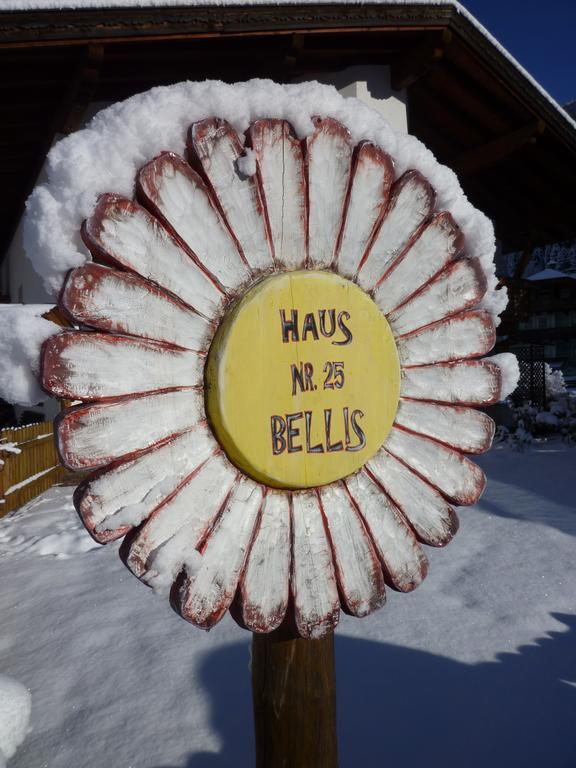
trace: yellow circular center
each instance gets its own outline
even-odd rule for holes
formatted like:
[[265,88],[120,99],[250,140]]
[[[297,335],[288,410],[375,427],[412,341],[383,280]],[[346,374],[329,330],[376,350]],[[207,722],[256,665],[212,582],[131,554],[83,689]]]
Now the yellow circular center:
[[217,437],[232,462],[253,479],[271,486],[297,489],[323,485],[344,477],[360,468],[384,443],[395,417],[399,396],[400,368],[394,339],[386,319],[369,296],[351,282],[328,272],[300,271],[273,276],[254,286],[224,319],[215,336],[206,363],[206,400],[208,416]]

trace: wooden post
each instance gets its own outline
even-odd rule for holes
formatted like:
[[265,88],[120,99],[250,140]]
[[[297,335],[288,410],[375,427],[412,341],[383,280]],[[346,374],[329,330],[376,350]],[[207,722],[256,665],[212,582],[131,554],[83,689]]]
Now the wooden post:
[[319,640],[294,639],[281,628],[269,634],[254,634],[252,646],[252,676],[257,768],[337,768],[336,701],[334,641],[332,632]]

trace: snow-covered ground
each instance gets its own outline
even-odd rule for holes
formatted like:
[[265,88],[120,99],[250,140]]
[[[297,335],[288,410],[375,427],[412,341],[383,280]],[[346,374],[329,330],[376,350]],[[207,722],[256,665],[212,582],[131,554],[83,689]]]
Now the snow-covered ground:
[[[576,746],[576,521],[574,471],[576,449],[552,442],[521,453],[498,447],[480,460],[490,480],[480,504],[461,511],[461,530],[447,550],[429,551],[432,566],[427,581],[412,595],[390,594],[387,607],[365,620],[342,619],[337,636],[340,761],[342,767],[393,765],[453,768],[548,768],[573,766]],[[23,682],[32,692],[32,731],[9,764],[10,768],[236,768],[254,764],[249,671],[249,635],[227,618],[208,635],[188,625],[120,564],[116,545],[98,546],[82,530],[71,505],[71,489],[55,488],[0,522],[0,671]]]

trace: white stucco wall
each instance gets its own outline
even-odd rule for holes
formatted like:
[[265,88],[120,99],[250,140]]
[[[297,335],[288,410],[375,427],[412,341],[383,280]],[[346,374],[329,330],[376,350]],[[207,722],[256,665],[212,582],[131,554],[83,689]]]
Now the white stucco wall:
[[355,97],[382,114],[395,130],[407,132],[408,128],[407,121],[406,90],[396,91],[392,89],[390,67],[383,65],[361,65],[349,67],[339,71],[311,73],[294,81],[315,80],[321,83],[334,85],[341,94],[347,97]]

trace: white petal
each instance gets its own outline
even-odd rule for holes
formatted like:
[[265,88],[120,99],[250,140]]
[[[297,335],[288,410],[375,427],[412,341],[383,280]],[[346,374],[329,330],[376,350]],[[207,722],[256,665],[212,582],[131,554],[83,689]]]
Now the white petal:
[[342,218],[349,183],[352,149],[349,133],[345,127],[331,118],[317,120],[315,131],[307,140],[308,189],[309,201],[309,265],[314,268],[328,267],[332,264],[342,223]]
[[186,555],[201,544],[219,514],[237,476],[236,469],[220,454],[211,457],[203,464],[198,466],[174,495],[168,497],[162,505],[157,507],[146,523],[131,542],[125,564],[138,576],[143,577],[151,586],[169,588],[184,564]]
[[259,528],[251,549],[245,572],[242,578],[240,591],[243,623],[249,629],[256,632],[270,632],[281,624],[286,612],[289,595],[289,584],[291,557],[290,514],[288,493],[269,491],[266,497]]
[[341,599],[346,612],[358,617],[365,616],[383,605],[385,601],[385,593],[382,569],[369,537],[358,514],[342,484],[333,484],[320,489],[320,498],[334,554],[334,562]]
[[234,292],[249,279],[250,273],[248,266],[242,258],[220,214],[213,203],[202,179],[183,159],[171,153],[164,153],[143,168],[139,176],[139,194],[153,213],[158,214],[184,242],[204,267],[212,274],[227,291]]
[[365,291],[371,291],[385,272],[411,241],[421,225],[431,214],[434,203],[434,192],[424,177],[416,171],[409,171],[398,180],[393,187],[389,204],[385,217],[368,255],[361,268],[358,277],[358,283]]
[[426,284],[415,296],[386,317],[395,335],[402,335],[475,306],[479,303],[486,291],[486,279],[480,263],[474,259],[460,259],[450,264],[431,281]]
[[202,553],[201,563],[194,577],[187,580],[181,591],[180,606],[183,617],[200,627],[208,629],[219,621],[232,602],[245,564],[262,504],[263,494],[262,487],[248,478],[242,478],[233,489]]
[[347,207],[344,226],[338,251],[337,265],[338,273],[350,279],[354,278],[369,245],[384,215],[393,179],[393,165],[389,156],[378,147],[370,142],[362,142],[355,150],[352,166],[352,177],[349,201]]
[[267,230],[260,190],[256,175],[245,177],[239,172],[237,162],[244,153],[244,148],[233,128],[226,121],[215,118],[210,118],[191,125],[189,135],[189,148],[202,168],[203,172],[219,203],[234,237],[239,244],[246,260],[254,270],[263,270],[272,268],[274,263]]
[[296,624],[299,634],[306,638],[318,638],[330,631],[337,625],[339,618],[339,600],[330,545],[327,538],[317,495],[312,492],[292,494],[292,543],[293,559],[291,580]]
[[446,402],[455,404],[488,405],[500,400],[501,376],[499,366],[484,360],[467,360],[455,363],[446,363],[402,369],[401,396],[421,400]]
[[131,270],[152,281],[175,295],[209,319],[218,315],[224,296],[214,280],[208,277],[172,235],[146,210],[133,201],[114,195],[104,195],[100,199],[92,217],[85,222],[82,233],[83,238],[93,253],[108,262]]
[[354,500],[369,531],[383,567],[386,583],[400,591],[407,592],[413,590],[421,583],[427,572],[427,559],[413,532],[397,507],[366,472],[359,472],[344,480],[349,492]]
[[188,430],[204,418],[203,393],[195,390],[179,390],[170,392],[134,397],[110,402],[72,408],[65,412],[58,424],[58,446],[63,463],[70,469],[86,469],[97,468],[122,457],[131,458],[138,452],[148,449],[169,438]]
[[90,263],[72,271],[68,276],[61,299],[62,307],[79,323],[105,330],[133,335],[169,343],[195,350],[203,350],[212,336],[213,328],[205,319],[150,283],[132,274]]
[[250,126],[249,133],[252,147],[256,155],[274,249],[276,262],[290,269],[299,269],[304,267],[306,260],[306,181],[302,146],[292,133],[287,121],[267,119],[257,121]]
[[44,345],[43,359],[43,387],[54,396],[72,400],[93,400],[174,388],[200,386],[203,382],[203,358],[194,352],[175,349],[157,342],[108,334],[73,332],[56,335]]
[[140,520],[145,519],[157,505],[171,494],[199,464],[206,460],[215,449],[217,444],[205,424],[199,426],[152,451],[130,461],[115,465],[90,477],[79,486],[75,495],[75,504],[89,531],[101,542],[124,535],[133,525],[119,524],[114,516],[128,509],[134,510],[137,506]]
[[478,357],[487,353],[494,345],[496,338],[492,317],[487,312],[480,310],[472,310],[430,325],[397,339],[397,347],[400,360],[402,366],[415,366],[454,361],[469,357]]
[[388,494],[415,531],[420,541],[431,546],[443,546],[451,540],[458,527],[458,521],[455,514],[447,502],[432,486],[425,482],[406,466],[384,450],[381,450],[364,466]]
[[433,218],[408,249],[398,258],[377,288],[374,294],[374,299],[379,307],[386,315],[409,298],[450,262],[462,252],[464,237],[449,213],[443,213]]
[[474,504],[483,492],[486,481],[483,471],[457,451],[447,447],[431,439],[409,433],[394,427],[391,431],[385,444],[385,449],[402,461],[435,487],[444,495],[457,504],[464,505]]
[[481,453],[487,451],[491,446],[495,426],[493,420],[483,412],[473,409],[460,406],[444,405],[406,400],[400,400],[395,423],[414,432],[436,439],[466,453]]

